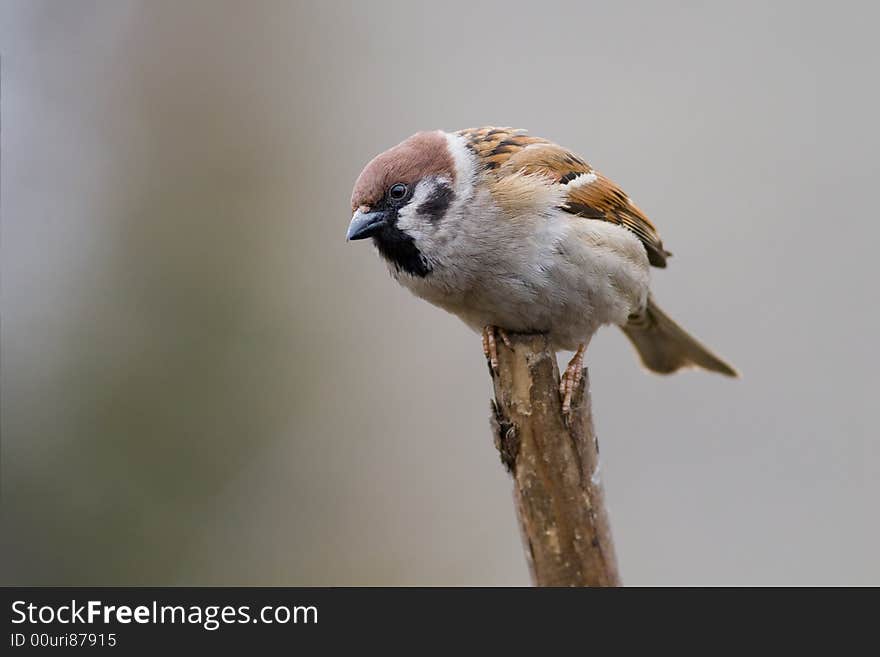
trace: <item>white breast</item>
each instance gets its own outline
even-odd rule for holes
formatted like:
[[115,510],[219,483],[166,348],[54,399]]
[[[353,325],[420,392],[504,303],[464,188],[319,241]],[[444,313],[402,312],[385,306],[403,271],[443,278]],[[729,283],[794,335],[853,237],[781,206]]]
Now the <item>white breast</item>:
[[588,342],[599,326],[610,323],[625,324],[629,315],[642,309],[646,302],[649,284],[649,265],[644,247],[633,233],[615,224],[598,220],[579,218],[554,208],[544,215],[503,216],[493,207],[490,198],[478,199],[469,206],[471,211],[450,224],[450,232],[426,247],[435,255],[434,272],[424,279],[392,272],[399,281],[419,296],[457,315],[476,331],[489,324],[515,332],[548,332],[556,348],[572,350]]

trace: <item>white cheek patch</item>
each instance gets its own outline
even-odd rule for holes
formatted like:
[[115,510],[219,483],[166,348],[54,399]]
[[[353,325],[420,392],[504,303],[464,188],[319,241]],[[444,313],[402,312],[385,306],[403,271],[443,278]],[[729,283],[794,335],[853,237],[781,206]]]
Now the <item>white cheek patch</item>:
[[423,228],[424,221],[420,217],[417,212],[420,205],[428,199],[434,187],[432,181],[424,180],[418,183],[412,197],[405,207],[398,210],[397,227],[411,236],[416,240],[425,235]]

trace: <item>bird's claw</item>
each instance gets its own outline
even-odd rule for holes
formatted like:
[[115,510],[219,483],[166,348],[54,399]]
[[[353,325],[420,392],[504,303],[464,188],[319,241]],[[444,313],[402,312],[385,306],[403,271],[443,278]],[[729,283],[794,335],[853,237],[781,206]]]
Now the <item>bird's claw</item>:
[[482,336],[482,342],[484,354],[489,363],[491,369],[493,373],[497,373],[499,365],[496,339],[495,334],[496,332],[503,342],[508,348],[513,349],[513,346],[508,335],[503,329],[490,325],[483,327]]

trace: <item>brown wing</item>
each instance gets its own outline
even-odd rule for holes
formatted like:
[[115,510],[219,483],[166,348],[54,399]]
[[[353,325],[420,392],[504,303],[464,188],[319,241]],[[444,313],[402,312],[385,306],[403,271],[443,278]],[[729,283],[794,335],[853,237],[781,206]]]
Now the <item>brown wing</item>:
[[460,131],[486,170],[499,178],[515,174],[531,174],[546,177],[551,184],[563,186],[566,197],[560,208],[576,216],[606,221],[620,225],[632,231],[644,245],[650,263],[657,267],[665,267],[669,252],[665,250],[656,227],[615,183],[596,171],[580,157],[557,145],[536,137],[530,137],[520,130],[487,127]]
[[527,135],[524,130],[510,128],[482,127],[462,130],[457,133],[466,139],[468,147],[476,154],[486,170],[492,171],[500,169],[510,158],[532,144],[550,144],[545,140]]
[[[655,226],[615,183],[602,175],[594,172],[595,180],[573,188],[568,193],[566,203],[561,207],[566,211],[579,216],[603,220],[618,224],[632,231],[641,241],[645,247],[650,264],[660,268],[666,267],[666,259],[672,254],[664,249],[662,241]],[[572,183],[577,184],[576,178]]]

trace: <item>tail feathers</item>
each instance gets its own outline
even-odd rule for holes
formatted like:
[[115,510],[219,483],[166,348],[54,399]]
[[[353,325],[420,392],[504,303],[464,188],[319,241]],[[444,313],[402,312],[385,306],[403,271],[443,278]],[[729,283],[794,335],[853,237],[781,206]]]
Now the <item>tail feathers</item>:
[[740,376],[737,371],[690,335],[659,308],[650,296],[645,311],[640,315],[632,317],[626,326],[620,327],[636,348],[645,367],[657,373],[668,374],[687,367],[696,367],[733,377]]

